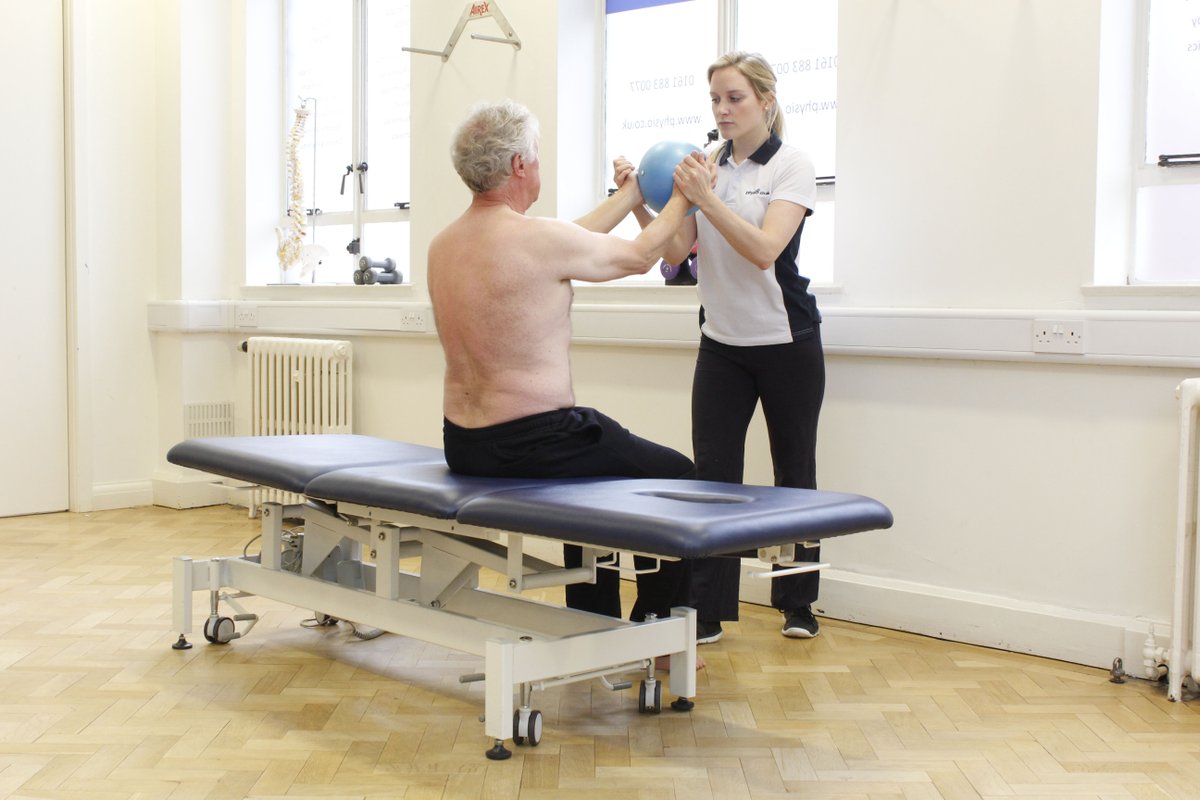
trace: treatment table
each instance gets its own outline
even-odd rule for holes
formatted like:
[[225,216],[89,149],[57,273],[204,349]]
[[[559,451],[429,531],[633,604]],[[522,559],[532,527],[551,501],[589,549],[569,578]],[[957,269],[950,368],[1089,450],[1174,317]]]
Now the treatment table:
[[[222,645],[247,634],[258,618],[237,602],[253,594],[312,609],[322,619],[347,620],[484,657],[484,672],[459,679],[484,681],[484,731],[493,741],[488,758],[509,758],[505,740],[537,746],[541,738],[541,713],[530,706],[534,689],[597,678],[613,689],[628,688],[632,683],[608,678],[640,672],[639,710],[660,712],[662,683],[655,678],[655,657],[669,656],[669,685],[675,710],[689,710],[696,693],[695,611],[675,608],[670,617],[635,623],[547,603],[520,594],[525,590],[593,581],[598,568],[630,572],[615,556],[623,552],[647,556],[657,562],[717,555],[753,555],[799,572],[826,566],[794,561],[794,544],[892,526],[891,511],[874,499],[846,493],[683,480],[588,478],[561,480],[468,477],[450,472],[439,449],[354,434],[194,438],[171,448],[169,462],[260,487],[303,496],[301,507],[266,501],[261,509],[261,554],[197,560],[179,555],[174,562],[174,624],[179,635],[175,648],[190,648],[193,592],[208,592],[210,609],[202,631],[209,642]],[[582,545],[583,566],[568,570],[524,552],[527,538]],[[505,576],[508,593],[480,588],[478,575],[483,567]],[[302,534],[284,530],[284,517],[303,519]]]

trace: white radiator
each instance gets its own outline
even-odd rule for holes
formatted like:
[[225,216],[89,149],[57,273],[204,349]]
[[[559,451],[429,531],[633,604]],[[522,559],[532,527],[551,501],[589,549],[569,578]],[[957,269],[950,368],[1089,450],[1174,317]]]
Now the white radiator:
[[[250,425],[252,435],[352,434],[352,345],[349,341],[277,337],[250,337],[244,346],[249,355],[251,392]],[[274,502],[289,505],[302,504],[304,497],[272,489],[256,488],[251,491],[247,504],[252,517],[263,502]]]
[[349,341],[276,337],[251,337],[246,346],[250,359],[251,401],[251,435],[352,433],[352,345]]
[[1200,385],[1200,379],[1190,379],[1182,382],[1176,391],[1180,402],[1180,431],[1178,521],[1176,544],[1175,592],[1173,605],[1172,642],[1168,670],[1168,698],[1172,701],[1181,701],[1184,680],[1194,681],[1200,679],[1200,594],[1197,590],[1197,578],[1200,573],[1200,553],[1197,549],[1197,501],[1200,494]]

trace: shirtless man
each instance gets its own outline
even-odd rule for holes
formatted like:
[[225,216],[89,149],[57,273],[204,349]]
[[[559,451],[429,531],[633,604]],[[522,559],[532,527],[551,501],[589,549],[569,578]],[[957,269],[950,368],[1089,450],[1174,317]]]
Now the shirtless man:
[[[524,215],[541,190],[537,119],[525,108],[511,101],[476,107],[456,133],[451,147],[455,169],[474,195],[467,210],[432,240],[428,256],[429,289],[446,364],[444,387],[444,446],[448,465],[456,472],[472,475],[555,478],[597,476],[680,478],[694,475],[694,464],[684,454],[639,438],[595,409],[575,406],[569,359],[572,280],[601,282],[648,271],[660,258],[687,211],[687,201],[677,189],[661,213],[632,242],[606,233],[643,200],[635,180],[624,180],[620,189],[575,223]],[[638,599],[629,617],[640,621],[649,612],[664,616],[687,599],[686,568],[681,562],[663,562],[660,571],[638,576]],[[570,584],[565,591],[569,607],[621,617],[617,572],[601,568],[594,584]],[[564,544],[566,567],[582,564],[581,548]],[[652,566],[650,559],[638,559],[640,569]]]

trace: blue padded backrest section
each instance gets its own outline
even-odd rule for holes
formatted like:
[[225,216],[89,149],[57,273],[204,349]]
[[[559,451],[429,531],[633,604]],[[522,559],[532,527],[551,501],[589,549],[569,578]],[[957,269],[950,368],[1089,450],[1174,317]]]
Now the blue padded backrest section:
[[[466,503],[485,494],[514,489],[548,485],[550,481],[543,479],[476,477],[452,473],[444,463],[436,464],[389,464],[332,471],[318,477],[308,484],[306,492],[312,498],[351,503],[418,514],[441,519],[453,519]],[[554,480],[555,485],[570,485],[595,479]]]
[[244,437],[212,437],[187,440],[171,447],[166,459],[173,464],[286,491],[301,493],[314,478],[329,471],[354,466],[367,466],[385,463],[432,463],[444,465],[444,455],[440,449],[361,435],[328,434]]
[[880,502],[855,494],[686,480],[610,479],[565,485],[549,484],[482,495],[465,503],[456,518],[462,523],[494,528],[655,555],[686,558],[735,553],[764,546],[815,540],[850,533],[891,527],[893,514]]

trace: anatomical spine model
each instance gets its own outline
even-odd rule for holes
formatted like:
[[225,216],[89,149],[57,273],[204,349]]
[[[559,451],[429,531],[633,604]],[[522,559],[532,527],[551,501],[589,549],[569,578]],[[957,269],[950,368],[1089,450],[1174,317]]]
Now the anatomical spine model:
[[286,176],[288,189],[287,227],[276,227],[278,245],[277,255],[281,271],[285,280],[301,279],[309,277],[317,267],[328,258],[328,253],[323,247],[313,244],[303,244],[306,233],[306,212],[303,206],[303,175],[299,149],[309,111],[303,101],[299,107],[294,109],[295,119],[289,133],[286,163]]

